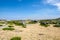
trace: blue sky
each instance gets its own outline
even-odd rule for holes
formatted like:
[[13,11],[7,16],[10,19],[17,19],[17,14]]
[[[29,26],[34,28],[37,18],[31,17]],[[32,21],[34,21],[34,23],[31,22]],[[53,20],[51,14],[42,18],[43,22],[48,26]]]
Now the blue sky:
[[9,20],[18,19],[47,19],[56,18],[60,17],[60,0],[0,0],[0,19],[5,19]]

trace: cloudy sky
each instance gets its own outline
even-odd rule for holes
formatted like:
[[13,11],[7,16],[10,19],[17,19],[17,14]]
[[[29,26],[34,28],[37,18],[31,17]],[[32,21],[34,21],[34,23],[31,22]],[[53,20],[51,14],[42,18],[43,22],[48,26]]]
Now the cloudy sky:
[[56,18],[60,17],[60,0],[0,0],[0,19],[9,19],[7,20],[14,19],[47,19]]

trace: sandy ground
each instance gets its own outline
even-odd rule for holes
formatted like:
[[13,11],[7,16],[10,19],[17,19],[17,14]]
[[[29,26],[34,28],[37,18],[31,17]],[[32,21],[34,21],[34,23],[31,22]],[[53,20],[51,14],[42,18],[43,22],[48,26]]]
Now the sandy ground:
[[17,36],[21,37],[21,40],[60,40],[60,28],[56,28],[51,25],[52,26],[46,27],[41,26],[37,23],[38,24],[27,24],[27,28],[23,28],[19,26],[18,26],[13,27],[16,29],[13,31],[3,31],[0,27],[0,40],[9,40],[13,37]]

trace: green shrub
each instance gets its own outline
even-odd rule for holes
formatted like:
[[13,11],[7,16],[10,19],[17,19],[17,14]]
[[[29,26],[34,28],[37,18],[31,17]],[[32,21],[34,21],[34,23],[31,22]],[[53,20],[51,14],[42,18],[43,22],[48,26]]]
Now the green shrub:
[[7,27],[15,27],[11,25],[10,25]]
[[5,24],[5,22],[0,22],[0,24]]
[[0,26],[4,26],[2,25],[0,25]]
[[27,24],[33,24],[37,23],[37,21],[31,21]]
[[51,24],[57,24],[59,22],[51,22]]
[[12,25],[14,24],[13,21],[7,21],[7,24]]
[[22,23],[15,23],[15,25],[22,26],[24,24]]
[[23,24],[22,27],[25,28],[26,28],[26,24]]
[[21,27],[26,28],[26,24],[21,23],[17,22],[16,21],[15,25],[19,26],[23,26]]
[[55,24],[54,27],[60,27],[60,24]]
[[40,25],[43,26],[48,27],[49,26],[48,23],[44,22],[40,22]]
[[3,30],[11,30],[11,31],[16,29],[12,28],[8,27],[10,28],[3,28]]
[[9,40],[21,40],[21,37],[14,37]]

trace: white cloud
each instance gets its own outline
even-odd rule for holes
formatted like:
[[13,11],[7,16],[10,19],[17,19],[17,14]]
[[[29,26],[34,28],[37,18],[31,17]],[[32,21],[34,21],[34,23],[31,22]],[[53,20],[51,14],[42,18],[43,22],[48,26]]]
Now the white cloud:
[[60,11],[60,0],[45,0],[45,2],[51,5],[56,6]]

